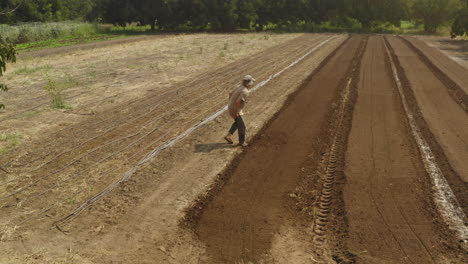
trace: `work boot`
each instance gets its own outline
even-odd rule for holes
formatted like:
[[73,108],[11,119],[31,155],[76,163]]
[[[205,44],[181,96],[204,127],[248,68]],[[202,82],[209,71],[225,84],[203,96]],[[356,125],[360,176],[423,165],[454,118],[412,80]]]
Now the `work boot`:
[[223,138],[227,141],[228,144],[233,144],[232,137],[231,139],[231,135],[227,135]]

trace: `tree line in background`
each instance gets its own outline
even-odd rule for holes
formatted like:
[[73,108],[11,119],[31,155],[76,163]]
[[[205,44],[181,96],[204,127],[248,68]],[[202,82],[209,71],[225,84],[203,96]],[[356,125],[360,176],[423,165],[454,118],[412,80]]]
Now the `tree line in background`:
[[137,23],[141,25],[150,25],[153,30],[208,30],[219,31],[252,30],[263,30],[272,25],[279,26],[305,24],[319,24],[325,22],[329,22],[340,28],[349,28],[352,24],[357,22],[363,30],[370,31],[378,25],[386,23],[399,27],[402,20],[408,20],[423,24],[425,32],[434,33],[440,25],[453,22],[452,30],[453,34],[461,35],[468,31],[468,0],[0,0],[0,24],[14,24],[20,22],[40,21],[44,22],[82,19],[93,22],[110,23],[117,25],[126,25],[130,23]]

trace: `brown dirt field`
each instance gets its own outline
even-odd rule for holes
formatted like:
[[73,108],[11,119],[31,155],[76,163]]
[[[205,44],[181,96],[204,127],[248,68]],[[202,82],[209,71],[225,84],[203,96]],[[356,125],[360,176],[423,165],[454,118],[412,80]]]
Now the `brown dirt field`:
[[[114,259],[113,254],[109,253],[102,257],[103,253],[79,242],[90,238],[94,240],[105,234],[112,243],[102,244],[99,248],[104,248],[116,246],[131,243],[126,251],[119,255],[117,259],[126,259],[126,263],[144,263],[144,259],[157,258],[165,259],[163,251],[153,252],[147,256],[142,256],[136,260],[131,260],[132,250],[138,250],[133,240],[121,239],[120,235],[140,233],[142,240],[146,235],[160,237],[171,237],[171,239],[157,239],[158,243],[173,243],[178,239],[191,238],[186,232],[178,235],[177,223],[183,209],[197,196],[216,175],[216,170],[222,170],[226,163],[238,150],[226,148],[221,143],[199,144],[216,140],[226,127],[217,122],[207,126],[216,128],[213,136],[200,141],[201,135],[196,136],[187,143],[180,143],[181,150],[170,150],[145,169],[135,175],[140,181],[131,181],[112,195],[110,199],[106,199],[93,208],[89,213],[90,223],[84,218],[82,226],[79,221],[73,222],[71,227],[67,226],[63,229],[74,233],[74,230],[88,230],[82,237],[67,236],[58,231],[47,231],[53,221],[58,219],[61,213],[77,206],[81,198],[69,199],[70,191],[83,190],[89,193],[98,191],[100,183],[106,184],[105,178],[98,178],[107,175],[87,172],[77,176],[87,178],[80,187],[66,181],[73,171],[81,170],[86,163],[93,164],[93,160],[82,160],[72,165],[69,172],[65,171],[51,177],[21,193],[21,197],[40,195],[17,210],[10,207],[3,208],[8,215],[17,214],[17,220],[27,219],[29,221],[20,225],[20,230],[10,225],[3,229],[2,238],[10,250],[11,259],[20,260],[29,257],[28,253],[37,251],[35,245],[44,245],[39,248],[44,258],[51,256],[59,257],[64,250],[65,244],[78,250],[72,255],[77,258],[83,255],[97,263],[106,263]],[[204,80],[205,76],[220,76],[217,83],[222,82],[227,90],[224,92],[220,91],[220,101],[212,100],[209,105],[197,105],[192,111],[200,112],[199,108],[214,110],[219,104],[225,104],[226,93],[238,82],[238,76],[245,73],[230,72],[239,69],[239,63],[245,66],[239,70],[251,73],[260,80],[277,71],[329,36],[310,36],[295,41],[296,45],[289,44],[259,54],[250,59],[251,63],[239,62],[215,72],[202,75],[200,80]],[[259,113],[249,120],[249,131],[256,131],[276,110],[287,95],[297,87],[332,49],[342,41],[343,37],[339,37],[299,64],[269,85],[253,95],[252,100],[256,101],[253,111]],[[96,126],[101,126],[108,129],[130,118],[115,116],[115,110],[107,113],[103,113],[104,117],[86,122],[77,126],[77,133],[67,134],[59,131],[62,136],[50,137],[50,142],[43,142],[42,149],[19,159],[33,163],[30,168],[46,169],[54,172],[54,164],[67,164],[66,159],[73,161],[73,155],[64,154],[58,157],[61,161],[53,159],[60,153],[78,147],[86,147],[89,142],[81,145],[80,141],[88,137],[80,133],[95,133],[94,136],[106,131]],[[39,190],[46,191],[45,187],[55,187],[53,177],[65,180],[51,192],[43,194]],[[154,226],[154,222],[167,221],[168,226],[160,225],[152,232],[148,232],[147,225]],[[193,86],[194,81],[184,89],[204,89],[208,92],[212,86]],[[162,201],[173,204],[178,203],[176,210],[171,206],[162,206],[157,210],[148,210],[148,208],[157,208]],[[142,220],[140,228],[132,227],[130,231],[126,223]],[[137,113],[147,113],[149,105],[143,101]],[[134,211],[130,214],[138,218],[127,222],[127,211]],[[54,209],[45,211],[40,209],[47,209],[48,200],[50,205],[57,205]],[[18,162],[18,166],[9,167],[28,172]],[[181,121],[171,121],[170,125],[181,126]],[[101,169],[116,169],[109,165],[103,164]],[[164,244],[164,248],[176,250],[173,245]],[[108,124],[105,117],[118,119]],[[40,167],[46,161],[51,161],[50,166]],[[180,100],[184,100],[184,90],[181,88]],[[134,210],[130,210],[138,203],[144,205]],[[55,151],[53,145],[66,147]],[[50,241],[46,238],[52,235],[57,239]],[[184,253],[176,254],[179,259],[184,258]],[[97,158],[104,153],[94,153]],[[115,232],[111,230],[129,230],[122,232]],[[276,56],[289,59],[277,60]],[[202,133],[214,133],[208,129]],[[61,198],[56,200],[61,196],[67,200],[60,202]],[[113,135],[108,132],[110,142]],[[124,135],[116,133],[118,138]],[[78,153],[87,153],[78,149]],[[53,204],[54,199],[60,204]],[[12,219],[3,218],[6,222]],[[93,191],[85,186],[93,187]],[[196,122],[191,119],[186,122]],[[191,242],[192,247],[197,244]],[[122,257],[127,253],[129,257]],[[74,229],[76,223],[79,227]],[[174,155],[180,158],[174,159]],[[183,127],[177,130],[182,131]],[[100,239],[94,242],[99,243]]]
[[453,263],[462,263],[458,256],[451,249],[454,245],[452,237],[441,234],[442,228],[434,223],[434,215],[438,215],[431,201],[426,199],[430,194],[429,180],[423,165],[419,159],[419,153],[406,124],[406,119],[391,72],[382,37],[370,37],[368,48],[363,58],[358,96],[346,156],[346,166],[345,173],[347,181],[344,191],[344,202],[349,223],[349,237],[347,241],[348,248],[357,258],[357,263],[438,263],[446,261]]
[[467,175],[468,169],[466,161],[468,158],[468,147],[466,139],[468,138],[468,123],[467,114],[450,96],[447,89],[444,85],[403,41],[397,38],[388,38],[394,50],[408,79],[408,84],[411,88],[410,92],[414,94],[414,103],[419,109],[415,112],[421,114],[421,119],[422,127],[427,127],[426,132],[426,138],[432,142],[431,145],[435,150],[439,159],[439,163],[443,165],[446,176],[458,198],[462,207],[467,211]]
[[[162,94],[183,82],[187,82],[205,72],[209,72],[277,45],[285,43],[302,35],[300,34],[256,34],[197,34],[144,38],[138,41],[116,42],[111,45],[93,44],[98,46],[88,49],[76,49],[72,47],[66,48],[67,53],[58,53],[50,52],[47,56],[41,57],[34,56],[20,57],[17,63],[8,65],[7,71],[0,81],[10,86],[10,92],[1,94],[2,101],[8,108],[4,111],[0,111],[0,130],[2,134],[17,135],[20,143],[26,144],[43,138],[45,134],[62,129],[71,130],[75,124],[91,118],[96,120],[95,114],[112,109],[124,109],[138,98]],[[55,86],[61,88],[66,103],[72,109],[56,110],[51,108],[51,99],[43,87],[54,82]],[[3,146],[0,141],[0,151],[11,150],[14,146]]]
[[206,207],[197,222],[196,233],[202,242],[206,244],[208,253],[213,257],[212,263],[224,263],[249,262],[258,263],[271,246],[271,240],[275,233],[280,232],[280,227],[293,223],[301,225],[289,208],[290,198],[289,193],[293,192],[300,179],[301,166],[306,160],[313,146],[318,144],[318,137],[326,126],[328,116],[343,78],[348,73],[350,65],[361,42],[361,37],[353,37],[321,68],[302,89],[292,96],[281,112],[259,134],[247,152],[235,162],[232,168],[225,177],[226,182],[220,191]]
[[94,195],[131,168],[157,146],[181,133],[202,119],[225,105],[226,94],[239,83],[239,76],[249,73],[262,80],[284,67],[302,55],[307,47],[324,39],[326,36],[305,36],[292,42],[285,43],[244,60],[233,63],[214,72],[209,72],[162,94],[155,94],[139,100],[125,109],[115,109],[98,114],[93,118],[58,132],[38,142],[23,155],[16,153],[1,156],[3,162],[12,161],[9,165],[3,167],[11,172],[3,182],[0,199],[4,207],[2,223],[8,225],[23,222],[22,218],[40,208],[47,209],[49,205],[55,208],[48,213],[56,216],[61,211],[67,211]]
[[468,111],[468,96],[467,92],[468,80],[466,69],[443,54],[435,49],[429,47],[423,42],[415,38],[405,37],[407,38],[402,38],[407,45],[417,53],[422,62],[424,62],[437,78],[445,85],[453,99],[466,111]]
[[[107,84],[110,87],[118,82],[130,84],[136,92],[114,105],[106,104],[100,109],[93,93],[87,98],[76,96],[96,107],[95,115],[66,119],[71,123],[59,129],[56,126],[38,131],[47,131],[40,137],[28,139],[29,146],[0,155],[0,162],[10,172],[0,174],[0,263],[466,263],[466,252],[461,249],[461,241],[450,231],[435,208],[430,178],[425,170],[410,131],[384,48],[384,38],[398,67],[409,105],[417,115],[417,122],[461,205],[466,211],[467,183],[461,180],[451,150],[462,156],[468,152],[459,146],[447,145],[438,136],[450,137],[447,142],[453,144],[465,130],[466,113],[448,93],[452,77],[447,61],[440,64],[431,55],[431,51],[420,47],[430,62],[424,61],[402,38],[359,35],[348,37],[340,34],[250,96],[245,113],[250,146],[243,149],[223,143],[222,137],[232,122],[227,115],[221,115],[136,169],[129,179],[69,221],[58,221],[134,168],[148,154],[226,105],[226,94],[239,84],[239,76],[251,73],[259,81],[266,80],[333,35],[307,34],[277,41],[276,45],[267,45],[231,61],[198,68],[193,74],[188,61],[173,58],[165,62],[183,61],[181,73],[174,74],[171,80],[175,83],[153,84],[153,91],[142,91],[154,79],[138,77],[138,71],[128,71]],[[444,71],[449,82],[434,75],[427,63],[432,63]],[[217,54],[224,49],[225,36],[214,36],[219,47],[210,47]],[[26,91],[17,105],[34,101]],[[150,50],[151,39],[125,45],[142,45]],[[99,56],[86,57],[92,65],[103,62]],[[150,60],[137,52],[136,64]],[[177,40],[189,40],[185,44],[191,46],[193,36],[181,36]],[[128,47],[108,46],[111,51],[128,50]],[[5,118],[17,125],[18,120],[14,115]],[[459,120],[444,128],[440,122]],[[442,114],[441,103],[453,116]],[[25,126],[34,124],[28,115]],[[64,59],[60,63],[66,69],[70,67]],[[116,69],[121,70],[123,66],[114,61]],[[168,45],[176,40],[167,40]]]

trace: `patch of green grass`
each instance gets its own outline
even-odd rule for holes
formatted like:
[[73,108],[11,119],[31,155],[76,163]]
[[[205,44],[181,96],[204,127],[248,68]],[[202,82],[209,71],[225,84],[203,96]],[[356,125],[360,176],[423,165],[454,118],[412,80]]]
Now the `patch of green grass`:
[[35,67],[31,67],[25,66],[13,72],[14,74],[19,75],[28,75],[39,71],[43,71],[43,70],[47,71],[52,69],[52,66],[48,65],[43,65],[41,66]]
[[0,35],[8,37],[16,43],[16,48],[19,53],[23,52],[34,51],[49,48],[54,48],[74,45],[79,44],[96,42],[114,39],[129,37],[138,35],[155,34],[151,32],[149,26],[136,26],[132,25],[124,27],[108,25],[99,25],[87,23],[64,21],[65,22],[41,23],[28,23],[17,26],[0,25]]
[[61,22],[56,22],[40,23],[36,22],[26,23],[22,23],[15,25],[0,25],[0,35],[8,39],[17,44],[53,39],[57,39],[69,36],[78,37],[84,37],[98,33],[99,29],[97,25],[89,23],[74,21],[63,21]]
[[18,52],[26,52],[40,50],[48,48],[55,48],[75,45],[79,44],[90,43],[128,37],[124,35],[116,35],[98,34],[92,36],[77,38],[71,37],[67,37],[56,39],[52,39],[34,42],[31,42],[22,44],[18,44],[16,47]]
[[44,88],[48,93],[51,100],[51,106],[56,109],[69,109],[73,108],[70,105],[66,104],[65,99],[63,95],[63,91],[71,87],[79,85],[79,82],[69,75],[66,75],[66,77],[59,80],[59,81],[55,80],[48,76],[47,79],[48,82]]
[[413,29],[417,28],[416,24],[411,21],[402,20],[400,24],[400,28],[404,30]]
[[97,78],[97,72],[95,71],[91,71],[87,73],[88,77],[89,80],[93,80]]
[[70,198],[66,198],[68,199],[66,200],[68,204],[75,204],[76,202],[76,201],[75,197],[68,197]]
[[22,135],[15,133],[0,133],[0,153],[5,153],[15,148],[21,143]]

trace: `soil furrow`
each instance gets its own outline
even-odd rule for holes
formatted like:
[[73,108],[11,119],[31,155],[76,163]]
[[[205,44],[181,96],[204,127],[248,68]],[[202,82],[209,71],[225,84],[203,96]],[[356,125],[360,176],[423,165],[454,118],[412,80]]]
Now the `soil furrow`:
[[[467,112],[468,110],[468,95],[463,88],[459,85],[453,80],[444,72],[438,67],[419,49],[410,41],[406,38],[400,37],[415,53],[417,53],[420,58],[434,74],[447,88],[449,93],[454,100]],[[465,70],[465,75],[468,76],[468,71]],[[459,69],[456,66],[455,69]]]
[[468,159],[468,147],[467,143],[468,133],[468,120],[466,112],[461,109],[448,94],[444,85],[432,73],[426,65],[420,61],[417,55],[403,43],[400,39],[392,37],[387,37],[389,44],[396,57],[396,63],[402,77],[402,82],[405,94],[409,100],[408,104],[411,106],[417,122],[425,139],[430,146],[442,171],[466,214],[468,209],[468,193],[466,192],[468,185],[466,179],[468,171],[468,164],[464,161]]

